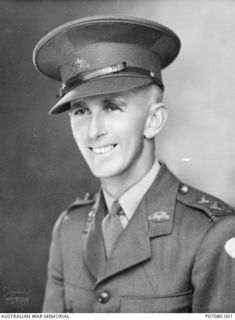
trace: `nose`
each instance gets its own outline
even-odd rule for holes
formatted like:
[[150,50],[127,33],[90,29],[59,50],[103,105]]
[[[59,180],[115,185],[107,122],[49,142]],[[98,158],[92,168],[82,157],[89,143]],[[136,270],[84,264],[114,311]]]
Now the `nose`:
[[88,131],[88,134],[89,138],[95,140],[102,136],[106,134],[105,125],[104,127],[104,122],[100,113],[98,112],[93,114],[92,113],[90,120]]

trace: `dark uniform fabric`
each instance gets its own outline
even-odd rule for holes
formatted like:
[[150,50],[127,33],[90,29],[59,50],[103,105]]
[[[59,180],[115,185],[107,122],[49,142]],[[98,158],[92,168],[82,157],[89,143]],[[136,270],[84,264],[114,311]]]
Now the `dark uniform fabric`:
[[235,259],[224,249],[227,241],[235,237],[235,218],[233,209],[220,200],[183,184],[163,165],[154,182],[140,203],[134,215],[120,237],[108,261],[106,261],[103,239],[101,229],[101,223],[106,211],[104,200],[101,191],[94,201],[77,202],[61,215],[55,225],[53,233],[48,270],[48,278],[43,308],[43,312],[149,312],[235,312]]

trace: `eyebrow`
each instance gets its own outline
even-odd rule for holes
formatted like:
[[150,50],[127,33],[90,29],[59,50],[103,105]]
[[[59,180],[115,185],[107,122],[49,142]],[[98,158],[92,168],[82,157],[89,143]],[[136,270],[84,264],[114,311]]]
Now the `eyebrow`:
[[[101,100],[101,104],[105,104],[104,105],[108,103],[112,103],[117,104],[123,107],[127,107],[127,104],[122,97],[113,97],[109,96],[111,97],[107,97]],[[84,100],[77,100],[70,102],[70,106],[71,110],[73,110],[82,107],[89,107],[89,101],[88,103]],[[102,107],[102,105],[99,106]]]
[[126,106],[127,105],[125,101],[120,97],[108,97],[102,100],[104,101],[101,102],[105,103],[109,103],[109,102],[118,104],[124,106]]
[[70,105],[72,110],[73,109],[81,107],[86,107],[87,105],[85,101],[84,100],[80,100],[80,101],[71,102]]

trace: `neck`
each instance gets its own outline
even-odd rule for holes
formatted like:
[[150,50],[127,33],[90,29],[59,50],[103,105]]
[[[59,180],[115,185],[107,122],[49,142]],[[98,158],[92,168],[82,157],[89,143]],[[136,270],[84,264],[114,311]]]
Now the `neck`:
[[[151,156],[145,157],[133,165],[120,175],[115,176],[107,178],[102,178],[101,181],[103,187],[107,193],[108,193],[115,198],[118,198],[128,190],[142,179],[151,169],[155,161],[155,155],[152,151]],[[158,171],[160,167],[160,164],[158,164],[159,168],[158,167]]]

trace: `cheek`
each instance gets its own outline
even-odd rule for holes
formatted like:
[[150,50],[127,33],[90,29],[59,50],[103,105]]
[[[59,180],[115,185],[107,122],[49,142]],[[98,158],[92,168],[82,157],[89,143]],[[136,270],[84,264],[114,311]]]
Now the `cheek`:
[[130,122],[125,126],[127,131],[128,137],[134,139],[138,140],[143,138],[144,136],[145,123],[145,119],[142,118],[144,117],[138,117],[134,118],[134,116],[131,122]]
[[124,125],[120,127],[120,134],[122,143],[121,144],[122,148],[121,149],[124,154],[123,160],[127,160],[131,157],[135,157],[136,155],[141,153],[143,149],[145,139],[144,138],[144,133],[143,135],[144,128],[143,121],[138,121],[139,119],[134,123],[132,121],[132,124],[128,123],[129,124],[124,126]]
[[114,122],[115,124],[115,126],[119,127],[119,129],[123,131],[123,130],[131,132],[138,132],[139,135],[142,135],[144,131],[145,125],[146,120],[147,116],[144,112],[141,112],[141,110],[136,111],[136,109],[132,110],[131,108],[127,113],[122,114],[122,116]]
[[73,136],[76,142],[79,147],[83,145],[85,137],[86,137],[84,122],[83,124],[82,121],[77,121],[71,120],[71,127]]

